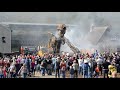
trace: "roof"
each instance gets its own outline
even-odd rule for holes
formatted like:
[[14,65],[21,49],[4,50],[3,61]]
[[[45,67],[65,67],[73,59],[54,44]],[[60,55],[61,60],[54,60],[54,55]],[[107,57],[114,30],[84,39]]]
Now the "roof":
[[104,26],[106,27],[94,27],[92,31],[93,32],[89,32],[86,39],[92,43],[92,44],[96,45],[100,40],[104,34],[108,29],[108,26]]
[[[0,24],[5,25],[29,25],[27,26],[31,25],[35,25],[48,26],[57,26],[59,24],[53,24],[41,23],[29,23],[17,22],[1,22]],[[66,24],[66,26],[77,26],[79,25]]]
[[5,29],[10,30],[8,25],[1,25],[0,23],[0,29]]

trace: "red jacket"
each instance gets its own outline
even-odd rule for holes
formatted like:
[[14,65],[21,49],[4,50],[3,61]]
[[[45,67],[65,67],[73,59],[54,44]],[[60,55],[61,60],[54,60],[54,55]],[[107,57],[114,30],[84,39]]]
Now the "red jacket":
[[60,64],[60,68],[65,67],[66,69],[66,63],[65,62],[61,62]]

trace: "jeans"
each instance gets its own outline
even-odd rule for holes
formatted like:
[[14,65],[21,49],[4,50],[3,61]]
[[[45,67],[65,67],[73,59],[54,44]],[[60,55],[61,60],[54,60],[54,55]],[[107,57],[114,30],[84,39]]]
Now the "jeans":
[[82,74],[82,68],[83,67],[79,66],[79,75]]
[[35,74],[35,68],[33,67],[31,68],[32,72],[31,70],[32,74],[36,75]]
[[47,69],[47,73],[48,75],[52,75],[52,65],[48,65]]
[[89,75],[92,79],[94,72],[93,67],[90,67]]
[[15,73],[14,72],[10,72],[10,78],[15,78]]
[[99,76],[99,72],[95,72],[95,77],[98,78]]
[[83,73],[84,78],[89,78],[89,74],[88,71],[84,71],[84,75]]
[[70,74],[70,78],[74,78],[74,74]]
[[50,69],[48,69],[47,72],[48,75],[52,75],[52,70]]
[[74,77],[77,78],[78,78],[78,70],[75,70],[74,73]]
[[25,78],[27,77],[27,73],[23,73],[22,77]]
[[65,78],[65,71],[61,71],[62,77],[63,78]]
[[29,75],[30,73],[30,67],[27,67],[28,73]]
[[102,76],[103,71],[102,73],[102,66],[103,65],[99,64],[99,68]]
[[103,69],[103,77],[104,79],[106,75],[108,79],[108,69]]
[[45,68],[41,68],[41,72],[42,76],[45,76]]
[[55,72],[54,66],[56,65],[52,64],[52,72]]
[[0,74],[0,78],[4,78],[4,75],[2,74]]
[[84,78],[88,78],[88,75],[84,75]]
[[60,77],[60,69],[56,69],[55,72],[55,76],[57,79],[57,75],[59,79]]
[[117,69],[117,73],[120,73],[120,68],[119,64],[116,65]]

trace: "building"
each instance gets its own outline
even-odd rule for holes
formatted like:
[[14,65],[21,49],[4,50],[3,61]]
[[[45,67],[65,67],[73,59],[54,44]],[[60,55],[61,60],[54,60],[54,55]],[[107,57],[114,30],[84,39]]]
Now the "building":
[[86,36],[86,40],[90,42],[92,44],[90,45],[94,45],[92,46],[98,49],[105,49],[103,50],[107,49],[107,48],[109,45],[111,41],[110,38],[110,28],[107,26],[103,26],[105,27],[93,27],[91,31],[90,29],[90,31]]
[[2,54],[7,53],[11,53],[11,30],[7,27],[9,26],[0,25],[0,53],[4,53]]
[[[16,51],[18,52],[20,50],[21,46],[47,46],[50,38],[50,35],[47,33],[50,32],[54,34],[57,32],[57,24],[48,24],[32,23],[17,23],[7,22],[3,22],[1,23],[0,24],[0,31],[1,29],[0,35],[1,37],[5,36],[4,37],[9,37],[9,39],[7,38],[5,39],[7,40],[6,43],[2,43],[1,41],[0,46],[2,46],[1,49],[0,53],[1,52],[7,53],[8,52],[10,53],[11,52],[16,52]],[[74,27],[74,25],[68,25],[66,26],[73,27]],[[5,48],[4,51],[3,52],[3,45]],[[8,46],[6,46],[2,44],[6,44]],[[5,50],[9,50],[7,51],[5,51]],[[5,34],[2,34],[3,33]]]

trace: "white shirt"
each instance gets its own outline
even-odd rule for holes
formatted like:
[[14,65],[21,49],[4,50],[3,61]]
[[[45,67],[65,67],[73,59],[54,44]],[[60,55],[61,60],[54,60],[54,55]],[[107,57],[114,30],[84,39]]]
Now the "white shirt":
[[2,71],[1,67],[0,70],[0,74],[3,74]]
[[78,59],[79,66],[82,66],[83,62],[83,59]]
[[23,64],[25,63],[25,59],[22,59],[20,63]]
[[103,60],[99,58],[96,60],[97,64],[102,64],[103,62]]
[[10,72],[13,70],[14,66],[12,64],[10,67]]
[[35,64],[37,64],[37,61],[35,61]]

